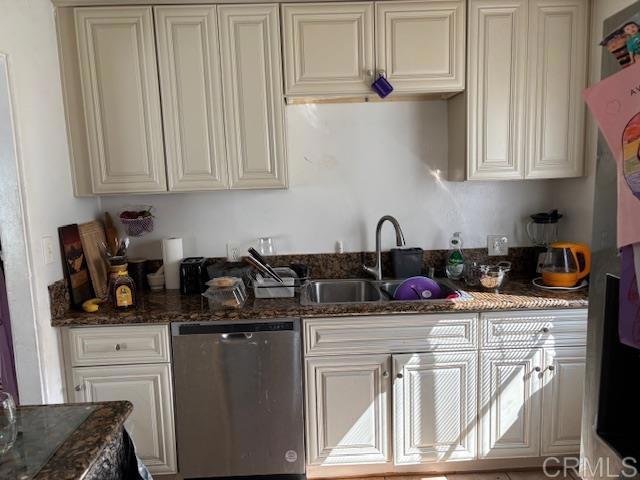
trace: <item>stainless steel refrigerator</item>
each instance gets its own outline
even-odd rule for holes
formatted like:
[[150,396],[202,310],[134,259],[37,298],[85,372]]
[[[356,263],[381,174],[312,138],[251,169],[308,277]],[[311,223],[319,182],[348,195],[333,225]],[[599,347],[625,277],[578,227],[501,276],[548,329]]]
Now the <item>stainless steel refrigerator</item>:
[[[616,163],[604,139],[601,135],[598,142],[595,184],[592,250],[592,265],[590,279],[587,360],[582,428],[581,473],[584,479],[617,478],[622,471],[629,473],[634,472],[621,463],[624,457],[635,456],[640,447],[640,395],[640,351],[620,344],[617,331],[618,313],[620,259],[616,241],[617,183]],[[640,10],[640,2],[636,3],[605,20],[602,33],[612,32]],[[602,59],[602,79],[621,69],[613,55],[603,48]]]

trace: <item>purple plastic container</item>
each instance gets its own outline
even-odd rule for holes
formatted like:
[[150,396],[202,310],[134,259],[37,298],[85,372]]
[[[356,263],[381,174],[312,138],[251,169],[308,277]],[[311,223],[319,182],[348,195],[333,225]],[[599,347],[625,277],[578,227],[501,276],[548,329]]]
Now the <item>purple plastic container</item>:
[[433,300],[441,298],[442,294],[441,288],[437,282],[427,277],[419,276],[409,278],[400,284],[394,293],[394,300],[426,300],[431,299]]

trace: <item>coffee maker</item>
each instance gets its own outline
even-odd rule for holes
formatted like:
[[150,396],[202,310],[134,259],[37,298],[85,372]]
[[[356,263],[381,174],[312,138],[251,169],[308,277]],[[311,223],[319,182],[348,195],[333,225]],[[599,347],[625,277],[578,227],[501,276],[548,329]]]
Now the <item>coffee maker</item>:
[[531,220],[528,223],[526,228],[529,239],[533,243],[536,250],[534,259],[536,259],[535,268],[533,273],[537,276],[541,275],[543,265],[544,265],[549,246],[558,241],[558,223],[562,216],[558,211],[554,209],[549,212],[543,212],[534,214],[530,216]]

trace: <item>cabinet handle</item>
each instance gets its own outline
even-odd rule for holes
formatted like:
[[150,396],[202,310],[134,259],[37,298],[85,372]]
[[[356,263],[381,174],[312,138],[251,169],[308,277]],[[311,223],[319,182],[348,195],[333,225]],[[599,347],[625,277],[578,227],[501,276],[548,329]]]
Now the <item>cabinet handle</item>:
[[115,350],[118,351],[120,351],[121,350],[121,346],[118,342],[115,346]]
[[396,377],[399,379],[402,379],[403,378],[403,374],[401,373],[397,373]]
[[389,377],[389,373],[388,371],[384,371],[382,374],[382,375],[384,378],[388,378]]

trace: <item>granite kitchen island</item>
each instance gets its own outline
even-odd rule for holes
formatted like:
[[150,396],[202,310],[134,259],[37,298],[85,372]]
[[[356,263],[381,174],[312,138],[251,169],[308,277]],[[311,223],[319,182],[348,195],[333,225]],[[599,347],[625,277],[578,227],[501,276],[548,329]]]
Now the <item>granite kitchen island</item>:
[[0,478],[7,480],[65,480],[80,479],[87,480],[137,478],[130,476],[132,470],[137,473],[137,466],[131,442],[124,428],[124,423],[132,410],[132,404],[127,401],[33,406],[18,407],[16,441],[12,448],[0,458]]

